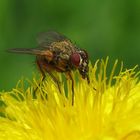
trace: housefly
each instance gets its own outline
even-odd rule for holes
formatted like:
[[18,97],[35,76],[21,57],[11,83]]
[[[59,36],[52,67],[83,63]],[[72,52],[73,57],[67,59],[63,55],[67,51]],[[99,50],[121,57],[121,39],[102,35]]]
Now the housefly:
[[45,73],[48,73],[58,86],[60,92],[60,88],[58,79],[53,75],[53,71],[56,71],[61,73],[65,73],[65,74],[72,82],[72,104],[74,104],[74,81],[72,76],[71,71],[77,69],[84,80],[86,78],[89,84],[88,70],[89,72],[88,61],[89,63],[88,55],[86,51],[77,47],[76,45],[72,43],[70,39],[69,39],[63,35],[54,31],[50,31],[48,32],[40,33],[37,39],[38,45],[38,47],[34,48],[14,48],[7,50],[10,52],[26,54],[35,55],[36,57],[36,61],[35,61],[43,77],[42,76],[42,81],[44,81],[45,77]]

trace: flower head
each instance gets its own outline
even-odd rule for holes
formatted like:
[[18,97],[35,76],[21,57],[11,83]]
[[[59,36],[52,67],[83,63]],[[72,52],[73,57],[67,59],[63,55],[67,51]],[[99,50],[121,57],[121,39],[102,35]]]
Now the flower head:
[[[71,104],[71,97],[72,93],[71,88],[71,81],[69,80],[67,81],[68,93],[66,96],[66,90],[64,90],[64,83],[61,84],[62,93],[60,94],[59,90],[55,84],[49,77],[39,86],[37,91],[36,98],[33,97],[34,91],[34,86],[29,86],[25,92],[21,80],[19,85],[10,92],[5,92],[1,93],[1,100],[2,104],[0,110],[3,115],[0,119],[0,139],[3,140],[23,140],[27,139],[34,140],[79,140],[135,140],[140,139],[140,83],[138,80],[138,72],[135,72],[135,68],[128,70],[122,71],[122,65],[118,74],[114,75],[117,63],[116,61],[109,76],[107,76],[107,67],[108,59],[105,60],[97,61],[94,67],[90,66],[90,71],[89,75],[90,79],[90,84],[87,83],[87,81],[82,79],[76,71],[73,75],[74,79],[78,78],[78,82],[76,82],[74,88],[75,96],[74,101],[74,105]],[[33,85],[38,85],[35,79]]]

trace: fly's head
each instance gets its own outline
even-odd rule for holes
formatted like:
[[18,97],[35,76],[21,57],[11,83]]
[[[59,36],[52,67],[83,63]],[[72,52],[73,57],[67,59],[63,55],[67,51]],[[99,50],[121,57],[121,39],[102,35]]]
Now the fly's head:
[[89,65],[88,67],[89,60],[87,52],[84,50],[79,50],[77,51],[71,54],[73,55],[70,56],[71,62],[71,64],[76,68],[80,71],[79,72],[83,79],[87,79],[87,80],[89,84],[89,79],[88,75],[89,69]]

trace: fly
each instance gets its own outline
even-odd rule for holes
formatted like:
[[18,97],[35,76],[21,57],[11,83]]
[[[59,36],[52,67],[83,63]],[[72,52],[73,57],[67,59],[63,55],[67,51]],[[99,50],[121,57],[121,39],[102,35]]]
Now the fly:
[[8,52],[18,53],[25,54],[35,55],[36,56],[36,60],[35,61],[42,75],[42,83],[46,77],[45,73],[48,73],[50,76],[58,86],[60,93],[60,87],[58,79],[53,75],[53,71],[56,71],[61,73],[65,73],[65,74],[72,82],[72,106],[74,103],[74,80],[72,76],[71,71],[78,69],[79,72],[83,79],[87,79],[88,83],[90,82],[88,74],[89,70],[88,64],[89,60],[88,55],[86,51],[80,48],[79,48],[74,44],[68,38],[61,34],[54,31],[49,31],[51,32],[45,32],[40,34],[37,39],[38,45],[38,47],[34,48],[17,48],[9,49]]

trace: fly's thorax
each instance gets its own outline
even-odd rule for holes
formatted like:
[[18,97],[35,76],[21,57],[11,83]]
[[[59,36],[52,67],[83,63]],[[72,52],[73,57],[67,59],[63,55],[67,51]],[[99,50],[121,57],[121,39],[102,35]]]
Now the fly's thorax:
[[64,40],[66,41],[56,42],[52,43],[50,49],[51,50],[54,52],[59,52],[70,55],[75,49],[75,46],[68,40]]

